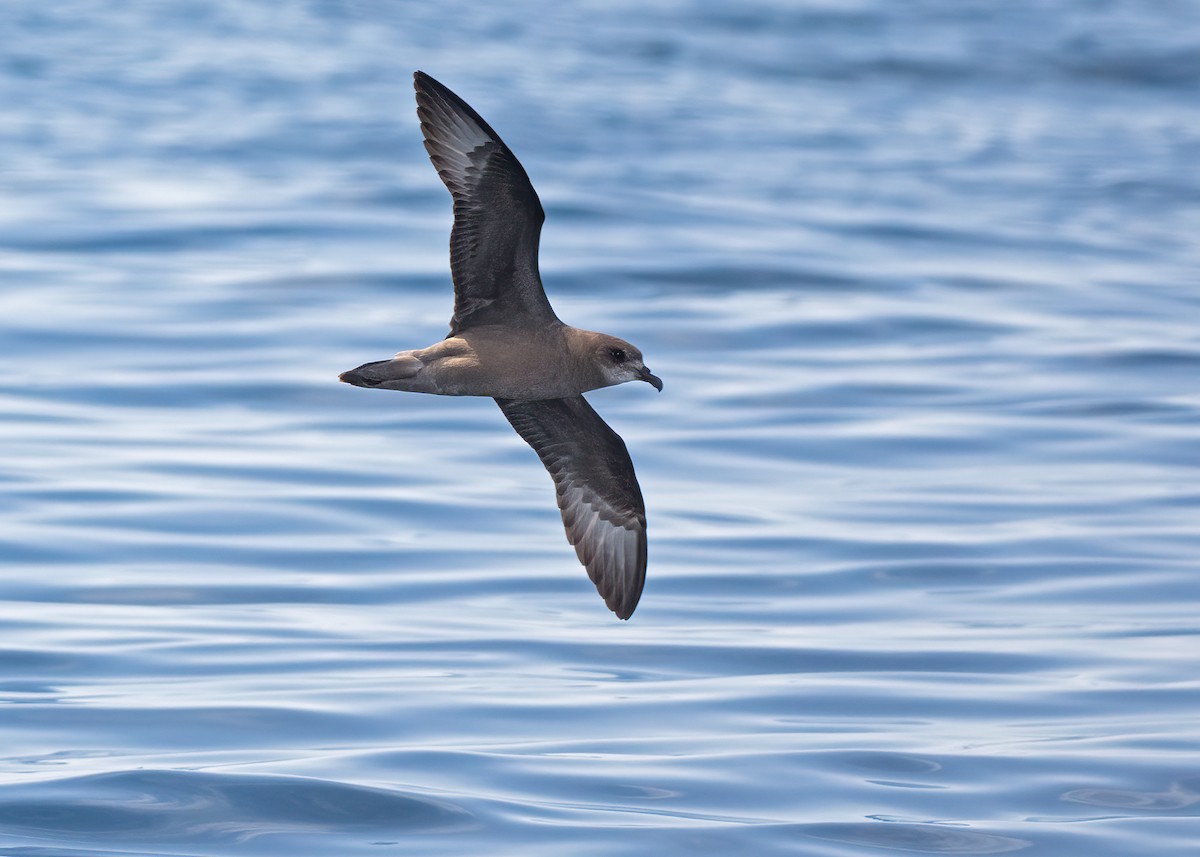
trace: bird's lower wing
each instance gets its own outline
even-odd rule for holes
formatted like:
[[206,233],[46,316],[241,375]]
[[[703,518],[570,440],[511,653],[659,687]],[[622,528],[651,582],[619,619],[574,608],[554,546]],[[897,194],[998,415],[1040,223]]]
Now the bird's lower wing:
[[533,401],[496,399],[501,410],[520,436],[534,449],[554,481],[567,537],[607,606],[622,620],[633,614],[643,588],[647,558],[646,524],[643,498],[624,442],[599,416],[581,395],[567,398]]

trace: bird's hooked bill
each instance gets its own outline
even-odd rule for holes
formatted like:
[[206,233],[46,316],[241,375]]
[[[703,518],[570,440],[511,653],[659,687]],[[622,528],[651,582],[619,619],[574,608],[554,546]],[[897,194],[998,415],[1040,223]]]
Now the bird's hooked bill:
[[640,375],[640,379],[652,385],[657,391],[661,392],[663,389],[663,382],[659,377],[651,373],[648,368],[643,368]]

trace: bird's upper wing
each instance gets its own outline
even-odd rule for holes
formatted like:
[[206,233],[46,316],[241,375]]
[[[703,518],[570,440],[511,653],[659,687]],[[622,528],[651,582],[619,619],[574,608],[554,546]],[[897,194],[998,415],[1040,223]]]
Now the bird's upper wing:
[[643,588],[647,558],[646,522],[643,498],[624,442],[599,416],[581,395],[567,398],[535,401],[496,400],[509,422],[538,455],[553,479],[567,536],[608,607],[621,619],[628,619],[636,607]]
[[439,82],[419,71],[414,76],[418,115],[428,155],[453,198],[454,223],[450,243],[451,267],[456,304],[451,323],[451,336],[478,324],[502,324],[515,327],[539,326],[558,321],[545,295],[538,270],[538,244],[545,212],[523,168],[502,140],[472,108]]

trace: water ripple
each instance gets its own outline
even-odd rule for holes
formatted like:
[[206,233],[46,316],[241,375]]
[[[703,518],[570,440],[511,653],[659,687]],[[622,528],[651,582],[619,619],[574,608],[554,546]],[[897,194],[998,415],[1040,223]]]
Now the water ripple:
[[[1186,0],[1017,2],[597,3],[281,4],[250,0],[125,5],[69,0],[2,5],[0,168],[0,632],[0,852],[33,855],[574,855],[655,854],[856,857],[866,852],[1191,857],[1200,838],[1197,652],[1197,384],[1197,5]],[[667,389],[604,389],[589,397],[630,446],[649,508],[650,575],[634,621],[613,622],[564,541],[550,479],[491,402],[371,393],[335,383],[340,370],[445,336],[451,301],[446,249],[451,206],[422,149],[407,79],[416,66],[444,79],[484,112],[529,169],[547,212],[541,271],[560,317],[637,341]]]

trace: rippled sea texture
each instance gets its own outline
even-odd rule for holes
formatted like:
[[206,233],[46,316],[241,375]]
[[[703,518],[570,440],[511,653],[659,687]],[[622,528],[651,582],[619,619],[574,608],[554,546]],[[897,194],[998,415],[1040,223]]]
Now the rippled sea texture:
[[[0,4],[0,632],[0,853],[7,855],[760,855],[975,854],[1192,856],[1200,839],[1200,241],[1200,6],[1184,0],[661,3],[21,2]],[[641,607],[628,624],[606,611],[564,541],[549,479],[491,402],[364,391],[335,383],[338,371],[441,338],[449,316],[449,199],[421,150],[409,80],[416,67],[442,79],[484,113],[522,159],[544,200],[543,276],[563,319],[634,340],[667,387],[623,386],[590,397],[631,447],[650,510],[650,572]]]

